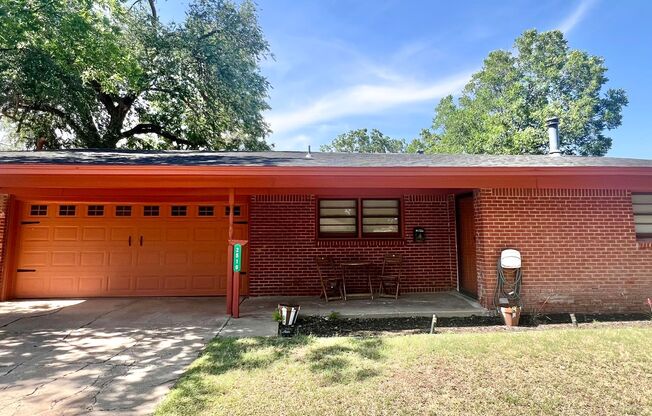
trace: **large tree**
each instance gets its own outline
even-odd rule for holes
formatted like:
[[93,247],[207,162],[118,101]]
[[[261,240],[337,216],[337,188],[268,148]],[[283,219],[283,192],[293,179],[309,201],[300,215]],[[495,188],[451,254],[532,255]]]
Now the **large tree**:
[[548,141],[544,125],[547,117],[560,116],[561,151],[566,154],[603,156],[610,149],[612,141],[604,132],[621,125],[623,107],[629,102],[623,89],[602,89],[608,80],[605,75],[607,70],[603,58],[570,48],[561,31],[539,32],[530,29],[516,40],[513,51],[498,50],[490,53],[480,71],[474,74],[457,101],[451,96],[443,98],[437,106],[431,129],[422,130],[421,138],[410,144],[410,150],[420,148],[429,153],[541,154],[548,152]]
[[351,130],[338,136],[329,144],[320,146],[320,150],[324,152],[372,153],[400,153],[404,151],[406,144],[404,140],[400,139],[394,139],[385,135],[377,129],[373,129],[369,132],[366,128],[364,129]]
[[165,23],[159,20],[155,0],[1,0],[0,5],[0,117],[12,127],[13,134],[31,148],[40,140],[50,148],[74,147],[111,148],[118,146],[137,148],[176,148],[230,150],[270,148],[263,140],[269,129],[261,113],[267,109],[268,81],[260,74],[259,63],[269,55],[268,45],[258,24],[254,4],[248,1],[237,4],[229,0],[195,0],[189,5],[183,24]]

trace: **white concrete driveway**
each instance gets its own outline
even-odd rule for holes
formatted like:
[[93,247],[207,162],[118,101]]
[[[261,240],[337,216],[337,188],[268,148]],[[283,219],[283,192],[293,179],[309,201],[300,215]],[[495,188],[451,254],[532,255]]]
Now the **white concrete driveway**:
[[75,415],[93,413],[134,415],[150,414],[175,381],[198,355],[204,346],[226,322],[224,298],[121,298],[105,299],[51,301],[20,301],[0,303],[0,415]]

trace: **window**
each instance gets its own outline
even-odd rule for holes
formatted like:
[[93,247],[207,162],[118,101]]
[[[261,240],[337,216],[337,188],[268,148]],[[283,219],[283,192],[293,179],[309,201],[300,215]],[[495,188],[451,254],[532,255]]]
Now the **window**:
[[160,207],[158,206],[153,206],[145,205],[143,211],[143,215],[147,217],[158,217],[160,214]]
[[132,207],[128,205],[117,205],[115,213],[116,217],[130,217],[131,215]]
[[652,194],[632,194],[632,198],[634,217],[636,235],[637,239],[652,239]]
[[319,201],[319,236],[329,238],[354,238],[358,236],[357,207],[358,201],[354,199],[344,200],[336,200],[324,199]]
[[364,199],[362,202],[362,235],[365,237],[400,237],[400,202],[396,199],[388,199],[384,200],[376,199]]
[[[234,216],[240,216],[241,214],[241,207],[239,206],[234,206]],[[230,214],[230,206],[226,206],[225,209],[225,216],[229,216]]]
[[214,207],[212,206],[199,206],[198,209],[198,216],[214,216]]
[[171,216],[177,216],[175,217],[182,216],[186,216],[187,214],[187,206],[172,206],[171,209]]
[[74,205],[60,205],[59,208],[59,216],[74,216],[76,212],[76,206]]
[[46,216],[47,214],[47,205],[31,205],[30,210],[30,215],[33,216]]
[[319,237],[326,238],[401,238],[400,199],[321,199],[318,206],[319,214]]
[[89,205],[87,209],[87,215],[90,216],[103,216],[104,214],[104,206],[102,205]]

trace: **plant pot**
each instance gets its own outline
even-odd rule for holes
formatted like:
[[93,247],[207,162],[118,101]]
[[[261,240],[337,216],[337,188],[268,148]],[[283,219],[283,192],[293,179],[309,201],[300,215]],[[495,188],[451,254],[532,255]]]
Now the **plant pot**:
[[506,326],[512,327],[513,326],[518,326],[521,310],[521,308],[501,307],[500,309]]

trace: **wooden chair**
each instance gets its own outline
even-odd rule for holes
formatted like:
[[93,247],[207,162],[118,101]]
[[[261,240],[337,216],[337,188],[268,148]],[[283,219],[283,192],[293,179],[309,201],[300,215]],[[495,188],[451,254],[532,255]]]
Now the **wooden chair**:
[[384,257],[380,278],[379,292],[379,297],[388,297],[398,299],[400,291],[400,283],[403,266],[403,258],[401,254],[386,254]]
[[[338,270],[337,266],[331,256],[316,256],[316,263],[322,289],[322,294],[326,301],[328,302],[332,300],[346,300],[346,288],[345,281],[342,275]],[[339,296],[329,296],[329,292],[332,293],[339,294]]]

